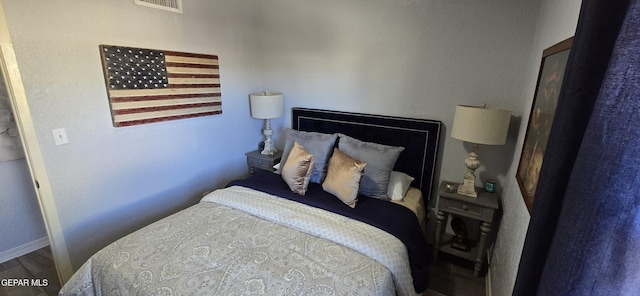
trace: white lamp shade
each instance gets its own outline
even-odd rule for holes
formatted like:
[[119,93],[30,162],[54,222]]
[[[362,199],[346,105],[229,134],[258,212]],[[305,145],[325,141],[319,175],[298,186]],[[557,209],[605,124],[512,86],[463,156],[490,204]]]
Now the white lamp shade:
[[282,93],[274,92],[261,92],[259,93],[254,93],[250,94],[250,110],[252,118],[263,119],[269,119],[276,118],[280,117],[284,115],[284,101]]
[[453,138],[472,143],[488,145],[504,145],[506,141],[511,116],[511,112],[507,110],[475,106],[457,105],[455,111],[454,120],[451,135]]

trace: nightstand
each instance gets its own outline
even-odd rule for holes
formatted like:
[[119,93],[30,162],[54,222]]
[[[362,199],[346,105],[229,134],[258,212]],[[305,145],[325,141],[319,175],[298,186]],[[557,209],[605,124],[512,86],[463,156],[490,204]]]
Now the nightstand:
[[[486,251],[488,240],[495,214],[499,209],[498,197],[496,193],[491,193],[487,192],[482,188],[476,187],[478,194],[477,198],[470,197],[447,191],[445,185],[454,183],[457,190],[458,183],[444,181],[439,185],[438,194],[437,222],[435,236],[434,257],[437,256],[438,251],[447,253],[468,260],[475,261],[474,272],[474,276],[478,277],[486,256]],[[452,243],[455,236],[443,232],[443,228],[449,215],[464,217],[472,219],[481,222],[480,229],[479,241],[471,241],[472,248],[466,252],[452,247]]]
[[249,169],[249,173],[253,175],[256,169],[264,170],[268,171],[273,172],[274,170],[273,166],[281,161],[282,153],[280,150],[273,155],[264,155],[260,153],[261,152],[257,150],[245,154],[247,158],[247,164]]

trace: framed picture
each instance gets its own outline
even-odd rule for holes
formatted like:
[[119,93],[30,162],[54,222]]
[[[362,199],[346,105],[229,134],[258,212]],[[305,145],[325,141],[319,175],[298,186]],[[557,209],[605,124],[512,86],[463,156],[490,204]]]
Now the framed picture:
[[526,132],[523,146],[516,177],[527,208],[531,212],[533,204],[538,178],[543,161],[549,135],[553,121],[568,58],[573,39],[573,37],[547,48],[543,52],[542,59]]

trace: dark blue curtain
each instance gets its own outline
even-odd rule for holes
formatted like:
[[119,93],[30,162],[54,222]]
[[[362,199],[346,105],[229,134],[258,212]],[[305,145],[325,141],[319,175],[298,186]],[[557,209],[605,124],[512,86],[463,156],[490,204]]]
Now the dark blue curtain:
[[575,35],[535,197],[530,223],[522,254],[513,295],[640,295],[640,0],[623,1],[585,0],[582,5]]

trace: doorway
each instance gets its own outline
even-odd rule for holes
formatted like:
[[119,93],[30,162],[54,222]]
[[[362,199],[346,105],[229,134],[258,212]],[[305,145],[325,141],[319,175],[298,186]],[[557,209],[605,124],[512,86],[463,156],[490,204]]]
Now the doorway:
[[0,204],[6,205],[0,208],[0,232],[3,238],[0,242],[0,262],[4,262],[37,250],[49,245],[46,230],[39,206],[35,190],[32,183],[29,168],[26,160],[15,117],[12,111],[11,104],[3,73],[0,70]]

